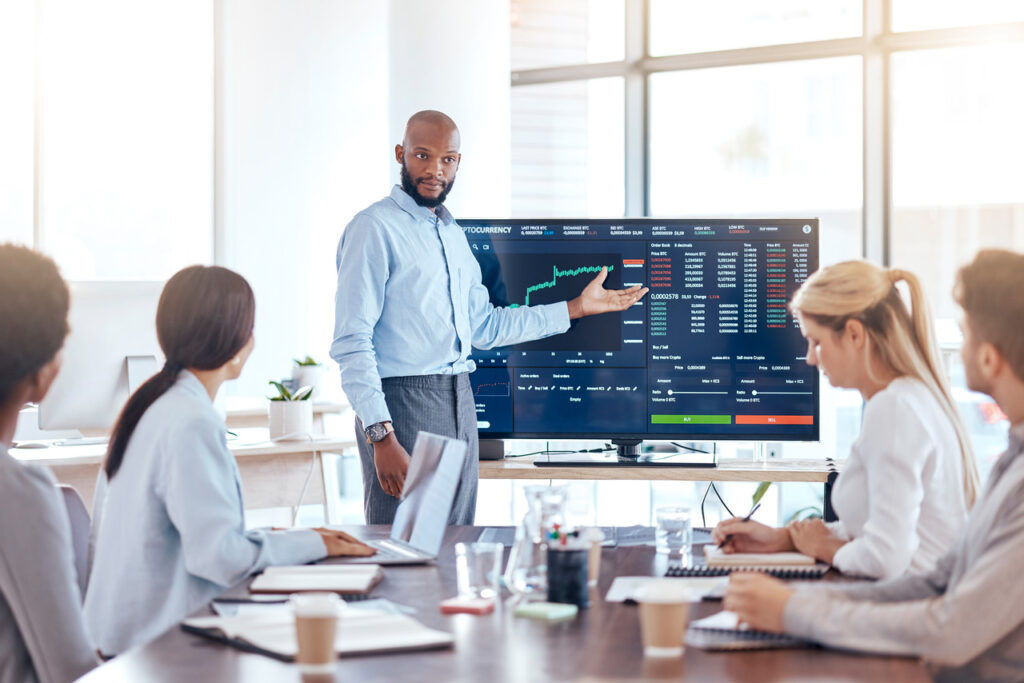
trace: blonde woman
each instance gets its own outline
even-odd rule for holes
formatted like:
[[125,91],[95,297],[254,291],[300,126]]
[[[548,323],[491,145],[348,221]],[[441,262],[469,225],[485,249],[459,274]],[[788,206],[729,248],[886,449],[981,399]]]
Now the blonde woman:
[[[826,525],[819,520],[800,521],[781,529],[735,519],[724,521],[712,533],[716,543],[728,539],[725,552],[768,552],[797,550],[830,564],[844,573],[886,579],[909,571],[929,570],[959,535],[979,488],[979,479],[968,437],[951,395],[934,336],[928,304],[917,277],[907,271],[880,268],[864,261],[849,261],[821,269],[808,279],[795,294],[790,306],[808,343],[807,364],[819,367],[833,386],[858,390],[866,401],[860,434],[833,489],[832,503],[840,521]],[[910,294],[909,310],[896,284],[903,282]]]

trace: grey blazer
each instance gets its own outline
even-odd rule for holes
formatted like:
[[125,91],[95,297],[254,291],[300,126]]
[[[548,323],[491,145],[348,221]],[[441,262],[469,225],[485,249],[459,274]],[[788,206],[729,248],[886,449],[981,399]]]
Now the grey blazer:
[[0,444],[0,683],[67,683],[83,675],[98,664],[94,648],[88,638],[82,614],[82,598],[76,576],[67,512],[50,470],[16,461]]

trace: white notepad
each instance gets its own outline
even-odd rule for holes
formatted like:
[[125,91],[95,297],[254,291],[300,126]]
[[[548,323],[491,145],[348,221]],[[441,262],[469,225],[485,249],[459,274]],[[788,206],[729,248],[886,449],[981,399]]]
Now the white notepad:
[[[414,618],[405,615],[359,609],[345,609],[340,612],[335,641],[336,652],[341,656],[375,652],[389,652],[450,647],[454,641],[452,634],[426,627]],[[293,615],[289,613],[276,613],[263,616],[228,617],[200,617],[185,620],[182,624],[184,630],[216,639],[244,649],[250,649],[281,658],[294,658],[298,649]]]
[[269,567],[254,579],[249,588],[252,593],[287,593],[317,591],[335,592],[345,594],[359,594],[369,592],[383,577],[383,572],[379,564],[337,565],[328,564],[322,565],[283,566]]
[[[670,579],[687,589],[691,597],[691,602],[698,602],[705,598],[713,599],[722,597],[728,581],[727,577],[700,577],[696,578],[688,578]],[[662,582],[666,580],[662,578],[642,577],[615,577],[605,597],[605,602],[623,602],[627,600],[636,600],[642,588],[653,581]]]
[[810,567],[816,565],[817,561],[813,557],[796,552],[760,553],[726,553],[713,545],[709,544],[704,547],[708,567],[742,567],[746,568],[761,567]]

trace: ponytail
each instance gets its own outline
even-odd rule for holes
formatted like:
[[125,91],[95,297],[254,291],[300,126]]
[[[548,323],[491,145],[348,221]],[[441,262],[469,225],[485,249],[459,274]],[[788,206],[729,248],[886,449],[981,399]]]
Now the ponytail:
[[121,466],[128,442],[141,418],[151,405],[172,387],[182,369],[181,364],[168,360],[160,371],[143,383],[128,400],[115,425],[111,438],[104,468],[108,481],[113,478]]
[[[960,449],[963,479],[963,493],[968,507],[973,506],[980,489],[980,479],[968,434],[952,396],[934,332],[929,304],[919,280],[915,275],[905,270],[880,268],[865,261],[849,261],[822,268],[805,281],[794,295],[790,307],[793,312],[810,318],[840,334],[849,320],[857,320],[863,324],[870,342],[864,349],[869,359],[872,353],[897,377],[907,376],[917,379],[925,385],[942,410],[955,432]],[[902,280],[910,293],[910,310],[896,286]],[[868,362],[868,372],[871,377],[871,366]]]
[[142,417],[149,407],[173,386],[183,369],[214,370],[227,364],[251,340],[255,319],[255,299],[251,288],[242,276],[219,266],[191,266],[180,271],[170,278],[162,291],[156,314],[157,337],[167,361],[163,368],[146,382],[130,397],[116,423],[104,465],[108,480],[114,477],[122,464],[129,440]]
[[918,278],[911,272],[893,268],[889,273],[893,284],[901,280],[906,283],[910,295],[912,331],[926,373],[921,378],[935,396],[950,422],[957,437],[962,462],[964,496],[968,508],[973,507],[981,487],[980,477],[970,439],[950,390],[950,385],[935,334],[932,318],[925,294]]

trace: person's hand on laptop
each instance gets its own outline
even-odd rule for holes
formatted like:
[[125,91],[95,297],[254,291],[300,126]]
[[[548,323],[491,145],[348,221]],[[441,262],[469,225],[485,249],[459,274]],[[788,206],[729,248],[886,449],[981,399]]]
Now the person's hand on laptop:
[[374,555],[376,550],[352,536],[342,531],[321,527],[312,529],[319,533],[330,557],[343,556],[365,557]]
[[410,461],[410,457],[393,432],[378,442],[374,443],[374,461],[379,483],[385,493],[396,498],[401,496]]

